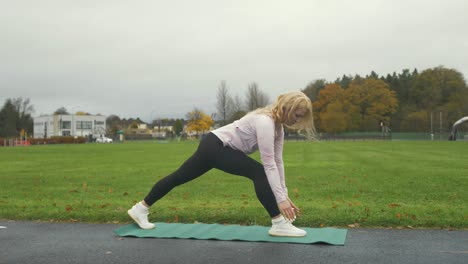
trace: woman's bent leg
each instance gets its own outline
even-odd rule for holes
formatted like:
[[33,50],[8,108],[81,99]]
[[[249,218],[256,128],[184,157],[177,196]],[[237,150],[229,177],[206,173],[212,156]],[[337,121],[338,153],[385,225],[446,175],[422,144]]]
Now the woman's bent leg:
[[254,182],[255,191],[258,199],[272,218],[281,215],[273,193],[262,164],[243,153],[243,152],[232,149],[228,147],[223,147],[223,149],[217,152],[214,164],[215,168],[222,170],[228,173],[247,177]]

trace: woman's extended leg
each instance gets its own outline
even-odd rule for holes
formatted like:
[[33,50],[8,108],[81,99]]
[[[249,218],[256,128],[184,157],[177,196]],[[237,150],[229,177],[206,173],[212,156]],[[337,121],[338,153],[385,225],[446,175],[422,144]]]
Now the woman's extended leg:
[[201,141],[197,151],[174,172],[157,182],[143,200],[132,207],[128,212],[131,218],[143,229],[150,229],[156,226],[148,221],[148,207],[154,204],[155,202],[163,197],[175,187],[190,181],[202,175],[212,168],[209,157],[210,142],[205,139]]
[[198,149],[192,156],[181,165],[181,167],[171,174],[162,179],[156,183],[148,194],[144,199],[145,203],[149,206],[153,205],[156,201],[160,199],[164,196],[175,187],[182,184],[186,183],[202,175],[211,169],[212,167],[203,155]]

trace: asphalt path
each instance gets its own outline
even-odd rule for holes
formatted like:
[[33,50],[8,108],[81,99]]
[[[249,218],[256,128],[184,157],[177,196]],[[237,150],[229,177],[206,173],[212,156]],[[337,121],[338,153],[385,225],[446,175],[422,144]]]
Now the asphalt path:
[[125,263],[241,263],[269,264],[276,263],[288,264],[299,263],[367,263],[468,263],[468,230],[441,230],[349,229],[346,244],[342,246],[333,246],[322,244],[297,244],[183,239],[167,239],[119,237],[112,231],[122,225],[112,224],[59,223],[11,221],[0,221],[0,264],[21,263],[110,263],[114,264]]

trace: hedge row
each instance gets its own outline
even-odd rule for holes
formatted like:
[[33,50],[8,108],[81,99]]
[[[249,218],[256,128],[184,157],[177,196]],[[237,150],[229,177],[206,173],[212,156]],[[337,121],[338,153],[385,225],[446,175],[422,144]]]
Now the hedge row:
[[72,136],[54,136],[50,138],[32,138],[28,139],[31,145],[55,144],[79,144],[87,142],[87,138],[83,137],[78,137],[76,138]]

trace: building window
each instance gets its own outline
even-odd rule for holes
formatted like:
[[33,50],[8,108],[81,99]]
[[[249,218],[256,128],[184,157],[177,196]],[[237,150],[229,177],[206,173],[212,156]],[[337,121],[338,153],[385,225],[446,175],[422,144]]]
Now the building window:
[[66,130],[64,131],[62,131],[62,135],[65,136],[70,136],[70,134],[71,136],[70,131]]
[[104,122],[102,121],[95,121],[95,124],[98,125],[104,125]]
[[71,121],[61,121],[61,129],[71,129]]
[[76,129],[92,129],[92,121],[76,121]]

